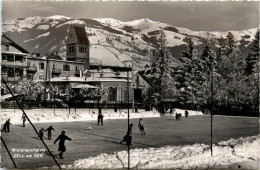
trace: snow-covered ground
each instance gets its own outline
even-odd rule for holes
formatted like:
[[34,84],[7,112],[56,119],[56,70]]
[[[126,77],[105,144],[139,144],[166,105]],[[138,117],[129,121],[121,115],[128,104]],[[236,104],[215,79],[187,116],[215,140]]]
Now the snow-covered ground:
[[[28,116],[33,123],[57,122],[67,122],[80,121],[97,120],[98,113],[98,109],[75,109],[71,109],[70,111],[67,109],[29,109],[25,111]],[[21,124],[22,111],[19,109],[1,109],[1,124],[3,124],[7,119],[11,119],[11,123],[14,124]],[[127,111],[126,109],[122,110],[118,109],[118,112],[114,112],[114,110],[112,109],[104,109],[103,108],[102,113],[104,115],[104,119],[126,119],[128,116]],[[132,109],[130,109],[130,118],[143,118],[156,117],[160,117],[159,113],[155,111],[148,111],[140,110],[139,108],[139,113],[132,113]],[[166,114],[166,116],[175,116],[175,113],[182,113],[183,116],[185,110],[178,109],[174,109],[172,114]],[[202,112],[194,111],[189,111],[189,115],[202,115]]]
[[[223,141],[218,143],[217,145],[213,145],[213,156],[211,157],[210,145],[199,144],[180,146],[170,146],[158,148],[138,149],[134,149],[130,150],[131,159],[130,164],[130,168],[141,169],[198,169],[227,165],[236,163],[240,162],[251,161],[259,161],[259,157],[260,153],[259,149],[259,136],[254,136],[250,137],[235,139],[231,139],[227,141]],[[79,169],[116,169],[120,168],[127,167],[128,163],[127,164],[128,157],[126,151],[122,151],[112,154],[101,154],[95,157],[90,157],[85,159],[81,159],[76,161],[71,165],[63,165],[62,168]]]

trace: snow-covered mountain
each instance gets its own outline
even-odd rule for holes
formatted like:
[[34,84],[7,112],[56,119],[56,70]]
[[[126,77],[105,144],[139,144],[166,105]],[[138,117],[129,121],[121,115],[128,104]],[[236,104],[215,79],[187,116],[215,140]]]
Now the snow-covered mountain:
[[[185,46],[184,39],[189,36],[192,36],[196,45],[201,45],[206,38],[215,38],[218,44],[226,38],[228,32],[218,32],[194,31],[184,28],[177,27],[157,21],[153,21],[147,18],[130,21],[125,22],[110,18],[76,19],[64,16],[56,15],[55,16],[45,17],[34,16],[36,17],[19,18],[15,20],[2,21],[2,31],[19,44],[31,52],[44,53],[57,52],[65,58],[66,38],[71,24],[79,24],[84,25],[91,44],[90,51],[91,63],[102,62],[102,64],[115,65],[124,65],[123,61],[128,60],[134,60],[134,62],[137,67],[141,67],[149,63],[151,56],[149,52],[157,46],[160,38],[160,30],[163,30],[165,34],[166,44],[170,49],[177,62],[177,59],[181,57],[181,52]],[[231,31],[242,50],[247,48],[250,43],[253,39],[257,29],[258,28],[241,31]]]

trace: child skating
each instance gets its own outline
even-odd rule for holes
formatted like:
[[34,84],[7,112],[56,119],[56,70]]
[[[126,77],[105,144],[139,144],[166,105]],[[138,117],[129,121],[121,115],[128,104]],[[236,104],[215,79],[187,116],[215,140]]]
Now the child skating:
[[22,118],[23,124],[22,126],[25,127],[26,117],[23,113],[21,120]]
[[139,121],[138,125],[140,130],[143,136],[144,134],[145,136],[144,125],[143,127],[143,122],[142,118],[139,118]]
[[47,131],[48,136],[48,140],[51,140],[52,133],[51,132],[53,129],[55,131],[51,125],[50,127],[45,130],[45,133]]
[[41,140],[43,139],[44,131],[45,131],[43,127],[39,130],[39,136]]

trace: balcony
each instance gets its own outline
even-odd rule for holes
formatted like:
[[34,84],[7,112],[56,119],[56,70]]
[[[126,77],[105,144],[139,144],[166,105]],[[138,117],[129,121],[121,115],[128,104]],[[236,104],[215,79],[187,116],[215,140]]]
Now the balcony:
[[2,64],[1,62],[2,66],[13,67],[26,67],[27,66],[25,62],[21,61],[17,61],[13,62],[14,61],[10,62],[12,61],[2,60]]
[[8,82],[18,82],[23,80],[23,77],[9,77],[6,75],[5,75],[1,77],[3,78],[3,79]]
[[28,67],[27,70],[29,72],[37,72],[37,67]]
[[61,74],[61,69],[52,69],[52,74]]

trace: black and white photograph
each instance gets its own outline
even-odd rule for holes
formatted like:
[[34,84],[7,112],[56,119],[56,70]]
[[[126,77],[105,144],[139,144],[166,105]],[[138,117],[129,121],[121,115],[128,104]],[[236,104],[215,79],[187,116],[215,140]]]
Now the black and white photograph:
[[184,169],[239,169],[258,170],[260,158],[259,127],[259,2],[254,1],[88,1],[15,1],[2,0],[1,51],[1,158],[0,169]]

